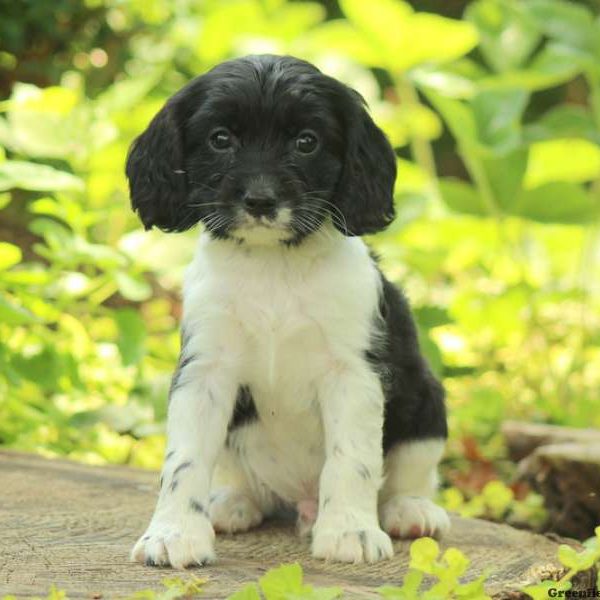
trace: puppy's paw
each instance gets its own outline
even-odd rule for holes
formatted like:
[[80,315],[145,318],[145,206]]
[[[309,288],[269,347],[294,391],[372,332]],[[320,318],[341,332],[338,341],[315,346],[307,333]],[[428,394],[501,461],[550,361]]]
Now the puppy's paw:
[[450,528],[450,521],[446,511],[427,498],[416,496],[397,496],[387,501],[381,508],[380,517],[383,529],[393,537],[402,538],[415,538],[426,536],[438,538],[447,533]]
[[211,494],[211,499],[209,507],[210,520],[216,532],[228,533],[243,532],[259,525],[263,519],[263,515],[254,502],[244,493],[228,489],[224,489]]
[[150,566],[171,566],[175,568],[183,568],[196,565],[201,566],[215,561],[214,542],[215,534],[209,522],[206,519],[191,521],[186,526],[164,523],[152,523],[146,532],[135,545],[131,553],[131,560]]
[[317,558],[352,563],[372,563],[393,557],[393,548],[389,536],[379,528],[373,528],[341,531],[337,529],[325,529],[316,526],[313,531],[312,555]]

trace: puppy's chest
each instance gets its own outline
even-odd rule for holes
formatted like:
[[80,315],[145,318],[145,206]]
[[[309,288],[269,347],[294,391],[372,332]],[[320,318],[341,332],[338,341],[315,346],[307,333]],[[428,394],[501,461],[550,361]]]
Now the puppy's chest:
[[229,298],[230,317],[239,323],[244,349],[242,360],[247,381],[265,391],[277,388],[281,394],[282,388],[302,386],[305,381],[311,379],[327,360],[331,352],[330,345],[336,335],[334,313],[336,303],[331,291],[309,279],[299,280],[272,277],[268,281],[250,277],[241,286],[242,292]]
[[341,240],[338,246],[315,257],[290,252],[274,251],[270,254],[246,253],[219,246],[202,248],[190,273],[190,284],[186,294],[186,319],[208,352],[233,355],[241,368],[242,382],[265,391],[272,390],[299,389],[315,379],[343,356],[362,353],[368,347],[378,295],[378,274],[360,240]]

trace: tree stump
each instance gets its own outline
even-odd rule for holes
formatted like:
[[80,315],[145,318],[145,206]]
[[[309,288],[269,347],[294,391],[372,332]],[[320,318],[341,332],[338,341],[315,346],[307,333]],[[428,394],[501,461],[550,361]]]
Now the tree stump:
[[550,516],[549,525],[553,531],[561,535],[584,539],[593,535],[594,528],[600,524],[600,431],[589,429],[580,429],[515,422],[508,422],[502,427],[510,456],[519,461],[519,477],[528,482],[533,489],[543,495]]
[[586,444],[600,444],[600,431],[596,429],[582,429],[543,424],[513,421],[506,421],[502,426],[502,433],[508,449],[510,458],[517,462],[528,456],[537,448],[544,445],[569,443]]
[[[158,487],[157,473],[122,467],[90,467],[62,460],[46,460],[35,456],[0,451],[0,595],[12,594],[18,597],[45,596],[53,583],[73,598],[119,598],[143,589],[161,589],[160,579],[179,573],[173,570],[147,567],[129,562],[129,550],[150,519]],[[257,580],[267,569],[298,560],[302,564],[308,582],[317,585],[340,585],[345,591],[344,598],[377,598],[374,589],[382,585],[399,585],[407,568],[409,542],[396,542],[394,559],[372,565],[345,565],[314,560],[309,553],[309,540],[296,536],[292,522],[271,522],[249,533],[217,537],[218,563],[189,571],[209,579],[203,597],[210,599],[226,598],[248,581]],[[556,559],[558,543],[543,536],[480,520],[454,517],[452,531],[441,543],[441,547],[456,546],[472,560],[467,578],[474,579],[485,569],[492,569],[486,590],[496,599],[521,598],[519,587],[547,578],[558,578],[563,572]],[[595,574],[589,571],[576,581],[576,589],[592,588]]]

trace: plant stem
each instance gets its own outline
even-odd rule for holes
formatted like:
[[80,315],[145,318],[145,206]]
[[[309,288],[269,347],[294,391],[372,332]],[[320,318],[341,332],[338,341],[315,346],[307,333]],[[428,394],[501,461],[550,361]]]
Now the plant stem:
[[[415,163],[427,174],[429,182],[430,194],[433,201],[433,207],[435,211],[440,211],[442,204],[434,153],[431,143],[426,139],[420,136],[411,136],[409,143],[412,157]],[[411,81],[404,75],[397,77],[397,84],[396,88],[400,101],[407,106],[414,107],[421,105],[418,93]]]

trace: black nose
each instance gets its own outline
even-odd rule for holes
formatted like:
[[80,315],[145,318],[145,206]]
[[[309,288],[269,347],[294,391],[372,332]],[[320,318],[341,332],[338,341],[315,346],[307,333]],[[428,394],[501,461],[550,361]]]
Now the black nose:
[[276,204],[276,195],[270,190],[262,189],[260,193],[248,191],[243,195],[243,203],[246,210],[254,216],[267,216],[274,215]]

